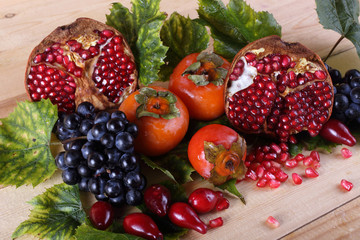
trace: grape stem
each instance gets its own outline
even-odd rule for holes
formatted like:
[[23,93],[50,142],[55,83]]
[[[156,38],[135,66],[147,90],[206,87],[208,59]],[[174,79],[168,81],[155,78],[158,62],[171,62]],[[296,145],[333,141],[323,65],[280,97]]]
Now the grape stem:
[[325,63],[326,61],[331,55],[335,49],[339,44],[345,37],[346,36],[341,36],[337,41],[330,51],[329,53],[324,60]]

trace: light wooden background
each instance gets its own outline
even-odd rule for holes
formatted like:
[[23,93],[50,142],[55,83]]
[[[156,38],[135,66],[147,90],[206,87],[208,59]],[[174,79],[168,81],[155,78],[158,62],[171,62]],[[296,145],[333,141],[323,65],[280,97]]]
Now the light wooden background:
[[[320,178],[314,179],[305,179],[302,185],[295,186],[289,181],[277,189],[258,189],[253,182],[242,182],[237,185],[239,190],[245,197],[248,203],[245,207],[236,198],[231,198],[231,208],[225,211],[201,216],[206,221],[217,216],[223,216],[225,226],[209,231],[205,236],[192,231],[183,239],[351,239],[360,239],[360,149],[359,144],[352,149],[354,156],[346,160],[341,158],[339,146],[332,154],[321,154]],[[70,23],[78,17],[90,17],[103,22],[113,0],[81,0],[77,1],[67,0],[0,0],[0,117],[6,117],[13,109],[18,101],[27,99],[24,87],[24,73],[28,56],[33,48],[49,33],[58,26]],[[296,0],[247,0],[249,4],[258,11],[263,10],[271,12],[282,26],[284,40],[300,42],[324,57],[339,37],[337,33],[322,28],[318,21],[315,9],[315,1],[309,0],[300,1]],[[27,219],[30,207],[26,202],[53,185],[62,181],[58,172],[54,177],[35,188],[29,186],[15,187],[1,187],[0,192],[0,239],[10,239],[12,233],[21,222]],[[360,62],[350,41],[344,40],[337,49],[334,56],[327,63],[341,70],[343,74],[350,68],[360,68]],[[174,11],[196,18],[197,0],[162,0],[161,10],[170,13]],[[269,214],[276,217],[282,225],[276,229],[271,229],[264,223]],[[354,183],[354,189],[350,192],[345,192],[338,186],[342,177]],[[207,186],[206,183],[196,181],[186,186],[189,191],[200,186]],[[125,6],[130,7],[130,0],[120,0]],[[21,239],[33,239],[30,235]]]

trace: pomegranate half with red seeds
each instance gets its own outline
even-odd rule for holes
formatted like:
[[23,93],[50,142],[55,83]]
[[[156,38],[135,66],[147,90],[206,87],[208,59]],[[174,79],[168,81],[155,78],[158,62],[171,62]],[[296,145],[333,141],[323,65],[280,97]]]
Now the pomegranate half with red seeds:
[[226,79],[225,98],[225,108],[227,117],[235,128],[246,133],[265,133],[277,137],[280,141],[287,142],[290,136],[299,132],[307,130],[311,136],[317,135],[325,122],[329,119],[332,110],[334,94],[330,76],[319,56],[299,43],[285,43],[277,36],[270,36],[258,40],[245,46],[235,57]]
[[69,113],[74,112],[77,106],[82,102],[87,101],[92,103],[99,110],[118,107],[125,97],[135,90],[137,83],[137,72],[133,55],[128,44],[121,33],[111,27],[92,19],[86,18],[80,18],[68,25],[58,27],[51,33],[37,46],[33,50],[29,58],[25,78],[25,87],[32,101],[38,101],[42,99],[50,99],[52,103],[58,105],[58,110]]

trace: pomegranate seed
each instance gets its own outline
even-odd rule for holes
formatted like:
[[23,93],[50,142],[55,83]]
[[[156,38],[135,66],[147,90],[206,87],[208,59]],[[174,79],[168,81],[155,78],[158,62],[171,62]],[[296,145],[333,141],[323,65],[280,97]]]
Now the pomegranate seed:
[[316,170],[311,167],[307,168],[305,170],[305,175],[309,178],[315,178],[319,176],[319,174]]
[[264,178],[268,180],[271,180],[276,179],[275,175],[268,171],[266,171],[265,175],[264,173]]
[[304,158],[303,163],[304,166],[308,166],[312,165],[314,161],[312,157],[310,156],[308,156]]
[[257,187],[258,187],[262,188],[266,186],[267,182],[267,179],[265,178],[260,178],[257,183]]
[[288,179],[288,175],[283,171],[282,170],[278,171],[275,175],[277,180],[281,181],[279,182],[284,182]]
[[297,166],[298,164],[298,162],[294,159],[289,159],[291,160],[286,160],[285,162],[285,166],[289,168],[293,168]]
[[293,181],[296,185],[298,185],[302,183],[302,179],[301,176],[296,173],[292,173],[292,177]]
[[320,157],[319,152],[314,150],[313,152],[312,150],[310,154],[311,158],[315,161],[320,161]]
[[278,220],[272,216],[269,216],[266,221],[271,227],[276,228],[280,226],[280,224]]
[[220,217],[213,219],[209,221],[209,227],[214,228],[215,228],[219,227],[223,225],[223,221],[221,217]]
[[284,152],[280,154],[279,160],[282,162],[284,162],[289,159],[290,155],[288,152]]
[[277,180],[273,179],[272,179],[270,180],[269,181],[269,187],[272,188],[278,188],[280,186],[281,182]]
[[300,153],[296,155],[294,159],[297,161],[303,161],[305,157],[303,154]]
[[353,188],[353,184],[350,182],[344,179],[342,179],[341,182],[342,189],[343,188],[348,191],[349,191]]
[[219,211],[224,210],[229,208],[230,204],[229,200],[226,198],[221,198],[217,204],[216,206],[216,210]]
[[320,162],[315,161],[313,164],[313,168],[316,169],[320,168]]
[[271,149],[275,151],[276,154],[280,154],[282,150],[279,145],[275,144],[276,143],[271,143],[270,146]]
[[256,181],[258,179],[257,175],[253,170],[249,169],[246,174],[246,177],[252,180]]
[[263,177],[265,172],[265,168],[262,166],[258,166],[256,169],[256,173],[257,177],[262,178]]
[[252,61],[256,59],[256,55],[254,54],[255,53],[249,52],[245,54],[245,58],[247,62],[248,62]]
[[345,158],[346,159],[351,157],[352,155],[351,149],[350,151],[348,148],[342,148],[341,151],[341,153],[344,159]]

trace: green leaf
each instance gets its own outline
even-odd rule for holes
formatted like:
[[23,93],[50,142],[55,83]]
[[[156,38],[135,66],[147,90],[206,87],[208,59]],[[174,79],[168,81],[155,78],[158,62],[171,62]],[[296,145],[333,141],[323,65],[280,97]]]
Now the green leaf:
[[161,171],[162,172],[171,179],[175,181],[176,181],[175,177],[173,176],[171,172],[164,168],[160,166],[156,163],[153,161],[148,157],[144,155],[141,155],[141,157],[145,164],[154,170],[156,169]]
[[237,52],[248,43],[269,35],[281,35],[281,26],[277,23],[272,14],[264,11],[258,12],[254,10],[242,0],[230,0],[229,4],[226,7],[221,0],[199,0],[199,7],[198,12],[200,19],[204,20],[211,29],[211,35],[214,40],[214,52],[228,59],[232,59]]
[[341,36],[346,38],[350,40],[354,45],[360,58],[360,27],[358,17],[359,19],[359,4],[358,0],[316,0],[316,9],[320,22],[325,29],[329,29],[338,32]]
[[158,74],[160,70],[160,66],[164,64],[163,60],[167,51],[167,47],[163,46],[160,37],[160,33],[161,27],[167,16],[159,10],[160,0],[132,0],[132,13],[120,3],[114,3],[110,10],[110,14],[106,16],[107,24],[117,29],[122,33],[129,44],[134,54],[139,73],[139,79],[140,83],[147,85],[159,79]]
[[35,186],[52,176],[56,169],[55,162],[50,150],[50,146],[51,132],[57,119],[57,107],[48,100],[43,100],[38,102],[19,102],[17,106],[11,114],[6,118],[1,119],[0,130],[0,183],[4,185],[13,185],[20,186],[24,184],[31,184]]
[[139,51],[138,62],[139,60],[139,80],[142,84],[147,85],[159,79],[158,75],[160,68],[164,63],[164,59],[168,48],[163,45],[160,38],[160,30],[164,21],[156,20],[142,26],[139,31],[139,36],[137,41],[136,46]]
[[174,11],[168,20],[166,20],[161,30],[161,38],[165,45],[169,47],[169,50],[166,59],[166,65],[162,66],[161,72],[162,80],[166,81],[168,80],[173,68],[186,56],[192,53],[196,53],[205,50],[208,46],[210,37],[206,29],[203,25],[199,23],[195,20],[190,19],[189,17],[185,17]]
[[31,234],[43,239],[70,239],[75,233],[76,228],[85,221],[86,214],[82,207],[79,194],[79,190],[77,186],[71,186],[63,183],[54,186],[48,189],[44,193],[33,198],[29,203],[34,207],[29,215],[29,219],[21,223],[12,235],[13,239],[19,237],[25,234]]
[[243,197],[241,193],[237,190],[236,185],[237,180],[235,179],[231,179],[229,180],[221,185],[219,185],[215,186],[221,189],[226,190],[231,193],[238,197],[243,203],[244,204],[246,204],[245,198]]
[[112,240],[143,240],[143,238],[128,234],[124,233],[117,233],[111,232],[95,229],[95,228],[91,226],[86,224],[83,224],[76,229],[75,239],[80,240],[97,240],[101,239]]

